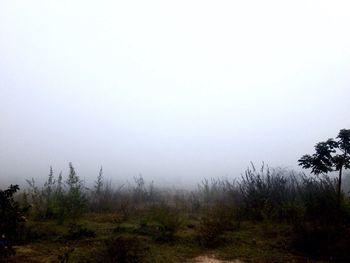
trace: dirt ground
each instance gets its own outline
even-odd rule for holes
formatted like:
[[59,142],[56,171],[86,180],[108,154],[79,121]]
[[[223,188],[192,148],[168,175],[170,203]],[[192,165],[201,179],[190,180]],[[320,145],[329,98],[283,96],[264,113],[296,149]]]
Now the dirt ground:
[[224,261],[216,259],[212,256],[198,256],[200,257],[196,257],[194,262],[199,263],[243,263],[243,262],[237,259],[232,261]]

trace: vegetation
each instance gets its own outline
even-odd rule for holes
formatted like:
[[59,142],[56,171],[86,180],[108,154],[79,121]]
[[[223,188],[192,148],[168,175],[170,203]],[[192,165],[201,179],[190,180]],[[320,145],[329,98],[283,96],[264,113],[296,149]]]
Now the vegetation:
[[304,155],[299,161],[299,164],[304,168],[310,168],[313,170],[311,172],[315,174],[326,174],[333,171],[339,171],[338,184],[337,192],[340,197],[341,191],[342,173],[343,169],[350,169],[350,129],[341,129],[335,141],[332,137],[325,142],[320,142],[315,145],[315,152],[312,156],[308,155]]
[[[245,262],[350,262],[350,256],[347,250],[350,243],[350,199],[346,192],[339,193],[339,180],[330,177],[329,171],[347,168],[347,130],[342,130],[336,140],[318,144],[314,156],[303,156],[300,162],[305,168],[311,168],[316,177],[283,169],[273,169],[263,164],[259,170],[252,164],[239,179],[232,181],[224,178],[204,180],[192,191],[187,190],[156,188],[153,183],[148,184],[141,176],[135,177],[133,183],[115,187],[104,178],[102,167],[92,188],[87,188],[70,162],[67,179],[63,179],[62,172],[56,177],[51,167],[47,181],[40,187],[36,185],[34,179],[28,181],[29,188],[14,197],[18,187],[13,185],[8,189],[0,192],[1,202],[1,232],[4,237],[0,242],[1,257],[8,262],[181,262],[189,261],[198,255],[213,254],[222,259],[240,259]],[[26,224],[23,216],[26,211],[23,207],[31,207]],[[335,150],[342,151],[342,162],[337,155]],[[17,254],[13,255],[12,244],[16,245]],[[342,166],[333,166],[337,160]],[[344,183],[350,179],[349,175],[344,178]],[[323,153],[329,151],[328,155]]]
[[0,245],[0,260],[1,260],[8,256],[16,254],[13,248],[13,244],[18,237],[22,223],[26,221],[26,218],[23,216],[28,208],[27,207],[21,208],[18,202],[14,201],[13,196],[19,189],[18,185],[12,185],[6,190],[0,190]]

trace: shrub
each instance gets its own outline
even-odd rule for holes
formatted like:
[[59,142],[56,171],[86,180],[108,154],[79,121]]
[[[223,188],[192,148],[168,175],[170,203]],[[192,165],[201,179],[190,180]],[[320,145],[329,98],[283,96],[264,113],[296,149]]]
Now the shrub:
[[84,191],[84,187],[83,183],[79,177],[77,175],[75,169],[72,164],[73,163],[69,163],[69,168],[70,172],[69,173],[67,181],[66,179],[67,190],[65,204],[67,215],[70,219],[74,219],[80,216],[84,211],[86,207],[87,201]]
[[240,222],[237,211],[233,206],[229,206],[220,204],[216,204],[215,206],[208,208],[204,211],[202,216],[198,227],[197,234],[198,240],[201,245],[205,247],[214,247],[220,244],[223,240],[222,235],[225,231],[234,229],[240,227]]
[[248,218],[256,220],[267,219],[275,219],[280,217],[283,212],[283,208],[284,204],[296,198],[296,186],[292,174],[285,174],[283,170],[271,169],[262,165],[260,171],[256,170],[252,163],[252,168],[247,169],[239,185],[242,197],[243,207],[245,214]]
[[137,237],[125,236],[119,236],[110,240],[106,241],[106,254],[104,262],[115,263],[135,263],[150,262],[150,257],[149,248],[144,241]]
[[28,182],[29,187],[28,192],[28,196],[30,200],[31,212],[31,214],[34,218],[39,219],[45,217],[45,209],[42,192],[36,184],[34,178],[30,180],[26,179],[27,184]]
[[15,253],[12,245],[19,237],[20,227],[22,223],[26,221],[24,216],[25,212],[29,209],[28,207],[22,208],[19,206],[18,202],[15,202],[13,196],[19,189],[18,185],[10,185],[7,190],[0,190],[0,252],[0,259],[6,257]]
[[179,212],[177,211],[173,208],[168,205],[164,204],[161,204],[161,205],[153,207],[150,211],[152,216],[152,218],[157,224],[157,230],[155,234],[155,238],[157,241],[161,241],[166,242],[173,241],[176,233],[178,231],[182,224],[182,220]]
[[117,196],[114,195],[121,189],[119,189],[115,192],[114,193],[111,185],[111,181],[105,181],[104,177],[103,176],[103,172],[102,165],[99,172],[99,173],[95,182],[94,183],[93,189],[90,194],[89,199],[89,211],[96,212],[111,212],[116,206],[116,201],[115,203]]
[[342,224],[350,219],[349,214],[349,209],[344,195],[339,196],[337,190],[336,181],[327,176],[312,178],[303,177],[302,180],[302,185],[303,186],[299,187],[300,197],[305,206],[306,210],[306,219],[320,224],[325,225],[331,224],[333,225],[338,224]]
[[310,178],[310,177],[303,176],[299,185],[299,197],[300,201],[303,206],[303,213],[299,220],[295,220],[294,225],[295,240],[294,244],[297,249],[309,254],[318,255],[328,259],[330,257],[335,258],[336,254],[345,255],[344,251],[339,251],[339,244],[348,244],[349,240],[347,227],[350,222],[350,212],[348,200],[342,195],[339,196],[337,189],[337,181],[327,176]]
[[32,211],[31,215],[36,219],[57,219],[59,223],[63,223],[68,217],[71,221],[77,218],[84,212],[87,205],[87,199],[83,183],[77,175],[73,166],[72,163],[69,163],[69,174],[67,180],[63,183],[62,173],[60,173],[57,180],[55,179],[52,167],[50,167],[50,172],[48,178],[43,187],[38,187],[35,183],[34,179],[26,180],[29,186],[28,195],[25,193],[25,202],[28,202],[28,197],[32,207]]
[[223,204],[227,204],[229,205],[238,201],[239,199],[239,192],[237,186],[236,181],[230,181],[225,178],[218,178],[220,179],[211,178],[211,180],[206,179],[202,180],[201,184],[198,185],[197,195],[200,200],[203,204],[207,206],[214,205],[219,202]]

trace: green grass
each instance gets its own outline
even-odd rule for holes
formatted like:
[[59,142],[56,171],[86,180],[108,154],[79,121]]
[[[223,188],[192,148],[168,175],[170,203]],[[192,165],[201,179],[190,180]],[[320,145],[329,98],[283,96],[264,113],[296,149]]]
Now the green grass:
[[68,222],[60,226],[56,221],[29,221],[27,225],[31,233],[23,245],[16,247],[17,253],[9,262],[58,262],[58,256],[68,252],[69,256],[69,262],[103,262],[106,255],[106,242],[118,236],[125,236],[131,239],[138,239],[147,250],[147,262],[166,263],[187,262],[199,255],[213,254],[222,259],[240,259],[244,262],[323,262],[321,261],[313,261],[293,250],[291,246],[293,235],[291,226],[269,222],[262,223],[244,222],[237,229],[226,231],[221,234],[219,243],[214,247],[209,249],[200,245],[198,238],[199,220],[183,217],[181,227],[176,231],[173,240],[165,242],[154,238],[158,225],[154,220],[146,217],[135,217],[124,221],[116,214],[85,214],[76,224],[95,233],[94,237],[83,236],[76,239],[68,239],[70,226]]

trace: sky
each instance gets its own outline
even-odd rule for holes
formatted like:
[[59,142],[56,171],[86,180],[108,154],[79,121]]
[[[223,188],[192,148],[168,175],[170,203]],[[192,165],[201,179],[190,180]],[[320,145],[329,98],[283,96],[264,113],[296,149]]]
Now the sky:
[[238,177],[252,161],[258,166],[263,162],[271,166],[298,169],[297,161],[304,153],[312,153],[315,143],[337,135],[341,128],[350,128],[350,15],[350,1],[298,0],[293,1],[269,0],[222,1],[188,0],[169,1],[45,0],[0,0],[0,183],[22,183],[28,178],[45,179],[51,165],[55,172],[67,173],[69,161],[73,163],[79,175],[87,181],[94,181],[102,164],[105,177],[115,180],[130,180],[141,173],[148,180],[170,185],[192,184],[209,177]]

